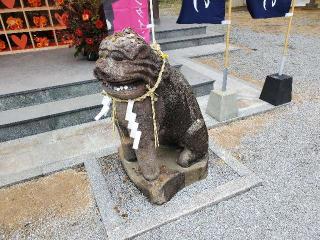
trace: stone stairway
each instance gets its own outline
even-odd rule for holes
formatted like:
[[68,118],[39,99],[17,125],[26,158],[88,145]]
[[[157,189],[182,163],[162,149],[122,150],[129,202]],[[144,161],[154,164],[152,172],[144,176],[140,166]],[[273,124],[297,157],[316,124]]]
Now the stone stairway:
[[[0,84],[0,126],[0,142],[3,142],[19,138],[89,122],[94,120],[94,116],[100,111],[102,97],[100,93],[101,87],[99,83],[92,75],[93,63],[74,63],[75,60],[70,58],[72,50],[68,49],[47,52],[42,52],[38,54],[40,60],[35,58],[35,54],[27,54],[16,56],[12,56],[7,61],[3,61],[4,64]],[[187,47],[196,47],[223,42],[223,35],[219,34],[213,34],[207,35],[207,30],[205,25],[177,25],[170,19],[163,19],[161,25],[157,27],[156,34],[158,41],[164,50],[178,49],[182,50]],[[192,69],[175,62],[174,58],[170,60],[171,65],[181,70],[192,87],[194,92],[197,97],[208,94],[212,90],[214,81],[206,76]],[[25,66],[21,67],[21,71],[14,72],[9,66],[14,61],[21,62],[23,60]],[[55,67],[43,65],[48,62]],[[41,62],[41,58],[47,59]],[[62,69],[60,72],[56,69]],[[69,65],[71,69],[67,69]]]

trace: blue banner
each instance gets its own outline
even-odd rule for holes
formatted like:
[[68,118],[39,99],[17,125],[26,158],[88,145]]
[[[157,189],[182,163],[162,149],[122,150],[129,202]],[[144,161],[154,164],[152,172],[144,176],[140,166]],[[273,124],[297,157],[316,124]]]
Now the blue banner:
[[291,0],[246,0],[247,4],[247,7],[252,17],[256,19],[261,18],[267,18],[282,17],[286,16],[284,15],[289,12],[291,5]]
[[225,17],[225,0],[183,0],[181,9],[179,17],[177,21],[178,24],[209,23],[214,24],[221,24]]

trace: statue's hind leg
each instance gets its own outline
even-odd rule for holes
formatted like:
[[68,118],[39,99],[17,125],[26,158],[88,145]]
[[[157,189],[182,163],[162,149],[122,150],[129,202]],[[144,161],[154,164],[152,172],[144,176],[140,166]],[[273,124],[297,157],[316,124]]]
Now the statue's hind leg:
[[196,162],[206,155],[208,151],[208,135],[206,127],[203,119],[198,119],[190,126],[185,135],[181,143],[181,144],[184,148],[179,157],[177,161],[178,164],[183,167],[189,167],[192,163]]

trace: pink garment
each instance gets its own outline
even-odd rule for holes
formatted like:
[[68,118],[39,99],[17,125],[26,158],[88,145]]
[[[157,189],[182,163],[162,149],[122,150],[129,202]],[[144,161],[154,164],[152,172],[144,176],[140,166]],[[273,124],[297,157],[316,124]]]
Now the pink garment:
[[119,0],[111,4],[114,14],[114,19],[113,24],[115,32],[119,32],[128,27],[130,27],[146,40],[146,42],[150,43],[150,31],[147,27],[149,23],[148,0]]

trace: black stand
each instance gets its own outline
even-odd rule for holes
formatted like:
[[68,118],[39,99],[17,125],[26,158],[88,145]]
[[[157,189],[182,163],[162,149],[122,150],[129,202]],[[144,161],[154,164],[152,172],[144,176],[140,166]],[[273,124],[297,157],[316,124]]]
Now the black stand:
[[292,96],[292,77],[290,76],[284,75],[275,74],[267,76],[265,83],[260,96],[260,99],[269,103],[275,106],[276,106],[290,102],[291,102]]

